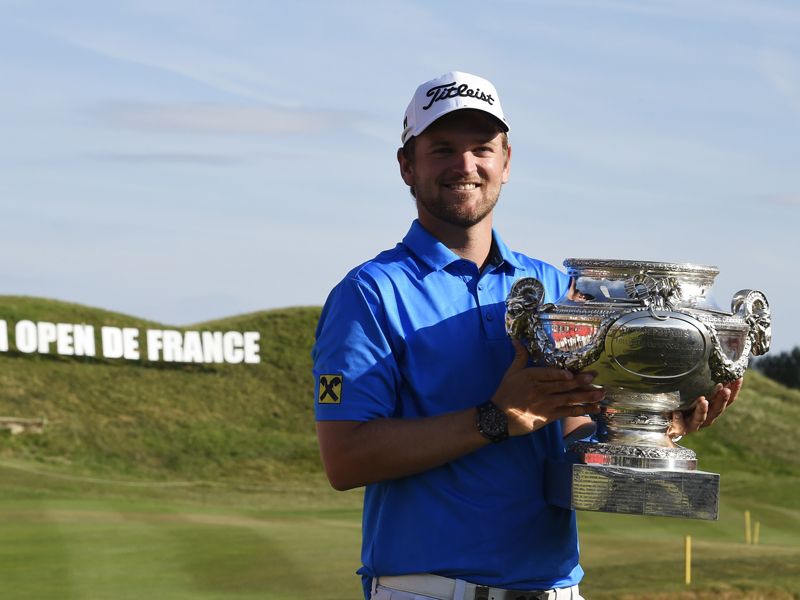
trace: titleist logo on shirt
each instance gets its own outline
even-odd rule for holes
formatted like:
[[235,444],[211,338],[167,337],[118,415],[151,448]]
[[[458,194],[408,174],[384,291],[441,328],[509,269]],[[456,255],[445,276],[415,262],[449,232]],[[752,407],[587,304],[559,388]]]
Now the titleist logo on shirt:
[[457,86],[455,81],[450,83],[432,87],[427,91],[426,96],[432,99],[422,110],[428,110],[435,102],[458,96],[475,98],[486,102],[491,106],[495,100],[491,94],[486,94],[478,88],[474,89],[470,88],[467,84],[463,83]]

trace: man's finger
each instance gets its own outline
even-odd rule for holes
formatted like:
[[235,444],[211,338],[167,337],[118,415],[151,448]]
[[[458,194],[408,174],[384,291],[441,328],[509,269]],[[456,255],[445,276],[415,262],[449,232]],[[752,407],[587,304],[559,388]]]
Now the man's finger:
[[599,414],[600,410],[600,406],[597,404],[572,404],[574,405],[560,406],[555,412],[556,418],[577,417],[593,414]]
[[508,370],[510,372],[519,371],[527,367],[530,355],[528,351],[519,339],[513,339],[512,342],[515,352],[515,354],[511,364]]
[[707,395],[709,408],[706,420],[716,418],[724,407],[724,402],[722,402],[723,406],[722,408],[720,408],[721,400],[722,399],[721,394],[724,388],[723,383],[717,383],[711,393]]
[[526,374],[530,383],[547,382],[572,382],[576,385],[584,385],[588,383],[593,379],[593,375],[589,374],[574,374],[568,370],[549,367],[535,367],[528,370]]
[[[589,397],[593,394],[598,393],[601,400],[605,392],[602,388],[598,388],[582,383],[578,378],[567,380],[544,381],[538,380],[530,381],[529,391],[538,397],[544,395],[553,396],[553,401],[562,404],[568,402],[567,394],[577,394],[577,397]],[[582,400],[573,403],[580,403],[585,402]]]
[[677,438],[681,437],[687,433],[686,426],[683,413],[680,411],[674,411],[671,415],[670,424],[667,431],[667,435],[672,438]]
[[708,413],[704,422],[701,426],[704,427],[710,426],[724,411],[731,396],[731,391],[729,388],[721,387],[714,395],[709,403]]
[[728,401],[728,405],[732,404],[736,399],[743,385],[744,379],[740,378],[725,386],[730,389],[731,393],[730,397]]
[[688,433],[696,431],[704,424],[707,418],[709,410],[709,403],[704,396],[699,397],[693,410],[685,421],[686,425],[686,432]]
[[561,405],[568,406],[574,406],[578,405],[583,406],[596,405],[604,399],[605,395],[605,390],[598,390],[593,389],[589,390],[575,390],[567,392],[559,393],[552,395],[554,401]]

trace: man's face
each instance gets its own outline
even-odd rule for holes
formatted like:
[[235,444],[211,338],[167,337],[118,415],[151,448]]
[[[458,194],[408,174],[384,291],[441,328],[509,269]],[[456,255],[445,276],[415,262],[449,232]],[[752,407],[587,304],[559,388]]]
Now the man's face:
[[510,148],[504,149],[502,132],[493,121],[478,111],[457,110],[439,119],[416,138],[413,160],[406,159],[402,152],[398,152],[402,176],[406,184],[413,187],[421,219],[429,216],[448,224],[463,227],[469,227],[478,223],[491,213],[499,197],[501,185],[508,180],[510,165]]

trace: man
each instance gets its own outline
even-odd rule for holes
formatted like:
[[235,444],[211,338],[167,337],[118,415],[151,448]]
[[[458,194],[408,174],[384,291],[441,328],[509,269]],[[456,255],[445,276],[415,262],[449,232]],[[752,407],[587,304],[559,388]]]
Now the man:
[[[561,420],[598,413],[604,392],[591,386],[592,374],[529,366],[529,355],[519,343],[510,341],[504,330],[504,301],[514,280],[530,275],[545,283],[547,303],[557,300],[568,288],[568,278],[554,267],[509,250],[492,227],[493,210],[510,172],[511,150],[506,122],[495,87],[485,79],[456,71],[420,85],[408,107],[398,158],[401,176],[416,200],[418,217],[401,243],[351,271],[330,294],[318,326],[314,352],[319,443],[326,472],[336,490],[366,486],[363,526],[362,570],[367,598],[580,598],[577,586],[581,578],[574,512],[546,504],[542,485],[544,462],[563,453]],[[673,431],[677,435],[711,421],[736,394],[725,388],[714,395],[711,412],[703,399],[687,421],[675,420]]]

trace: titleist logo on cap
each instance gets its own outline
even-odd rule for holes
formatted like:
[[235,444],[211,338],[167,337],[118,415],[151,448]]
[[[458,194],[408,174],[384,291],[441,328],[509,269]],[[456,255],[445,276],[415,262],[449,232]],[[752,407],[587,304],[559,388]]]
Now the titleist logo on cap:
[[428,110],[435,102],[458,96],[475,98],[486,102],[491,106],[495,100],[491,94],[485,94],[478,88],[472,89],[465,82],[457,86],[455,81],[454,81],[449,83],[432,87],[427,91],[426,96],[431,98],[430,102],[422,110]]

